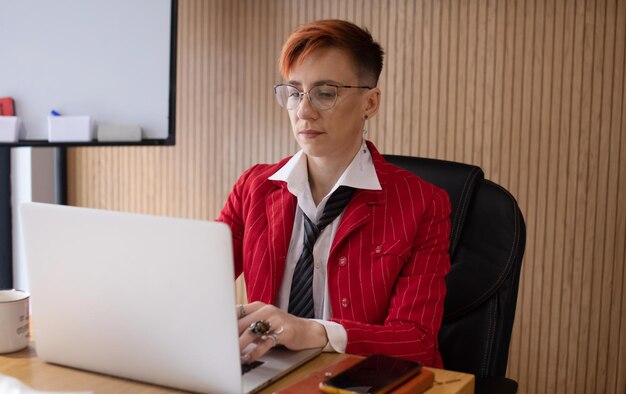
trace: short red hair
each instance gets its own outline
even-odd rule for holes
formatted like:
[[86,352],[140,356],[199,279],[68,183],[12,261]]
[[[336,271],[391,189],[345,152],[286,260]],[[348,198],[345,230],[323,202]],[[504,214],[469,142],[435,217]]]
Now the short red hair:
[[289,37],[282,47],[279,63],[279,70],[286,80],[293,67],[301,63],[306,56],[320,48],[337,48],[346,51],[353,60],[360,83],[365,83],[373,86],[377,84],[383,65],[383,59],[384,53],[381,47],[373,38],[367,29],[362,28],[350,22],[339,20],[321,20],[299,26]]

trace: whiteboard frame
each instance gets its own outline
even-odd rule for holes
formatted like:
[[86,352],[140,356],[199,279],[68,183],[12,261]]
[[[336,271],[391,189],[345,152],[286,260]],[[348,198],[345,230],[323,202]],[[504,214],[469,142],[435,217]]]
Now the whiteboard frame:
[[[15,100],[16,114],[21,118],[24,127],[20,141],[15,143],[4,143],[0,146],[80,146],[137,145],[175,145],[177,24],[178,0],[161,0],[160,4],[153,0],[119,0],[103,2],[99,0],[58,0],[0,0],[0,51],[4,58],[0,65],[0,97],[12,96]],[[142,127],[142,140],[138,142],[75,142],[51,143],[47,141],[47,117],[53,108],[65,115],[91,115],[95,124],[136,124]],[[66,93],[61,100],[58,87],[67,83],[62,80],[69,77],[51,78],[50,75],[61,75],[50,70],[52,61],[46,62],[40,57],[48,55],[47,59],[55,59],[56,65],[71,64],[70,70],[79,70],[74,82],[80,92],[81,85],[100,82],[99,88],[88,87],[82,92],[89,92],[77,99],[78,94]],[[50,48],[42,48],[42,41],[32,44],[33,36],[47,32],[64,31],[67,38],[67,29],[91,29],[99,30],[86,33],[87,39],[78,37],[77,44],[62,45],[50,37]],[[112,10],[120,9],[115,5],[126,4],[129,8],[123,13],[117,13],[114,20],[112,15],[99,15],[99,25],[85,13],[85,7],[92,7],[95,12],[103,13],[102,3]],[[102,56],[91,47],[83,51],[91,55],[84,65],[77,65],[83,52],[76,45],[96,39],[98,51],[104,52]],[[26,7],[38,15],[22,18],[16,15],[2,17],[2,9]],[[27,32],[25,19],[39,22],[47,26],[38,33],[13,33],[21,27]],[[159,7],[151,26],[143,19],[136,20],[137,15],[153,10],[146,7]],[[91,70],[118,71],[112,78],[94,76]],[[107,47],[102,38],[98,42],[98,34],[112,35]],[[84,18],[75,26],[66,27],[66,24],[76,19],[79,14]],[[117,87],[108,88],[111,79],[118,83]],[[23,64],[13,61],[19,54]],[[166,18],[169,29],[163,29],[163,22]],[[54,17],[60,15],[68,19],[61,21]],[[134,38],[121,41],[120,36]],[[64,58],[71,58],[71,62],[64,63]],[[37,89],[41,85],[48,85],[43,89]],[[120,54],[129,55],[123,60]],[[47,19],[42,19],[44,12]]]

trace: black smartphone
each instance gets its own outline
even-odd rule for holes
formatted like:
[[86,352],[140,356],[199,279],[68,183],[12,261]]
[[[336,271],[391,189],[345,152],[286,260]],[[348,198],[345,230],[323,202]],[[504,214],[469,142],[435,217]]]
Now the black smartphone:
[[414,362],[383,355],[372,355],[330,379],[321,383],[319,387],[322,392],[333,394],[364,393],[386,393],[410,379],[421,371],[421,364],[418,362]]

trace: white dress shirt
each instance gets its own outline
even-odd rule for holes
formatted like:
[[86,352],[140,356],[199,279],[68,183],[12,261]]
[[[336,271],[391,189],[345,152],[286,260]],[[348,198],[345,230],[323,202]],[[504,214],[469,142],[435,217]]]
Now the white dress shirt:
[[[302,150],[298,151],[282,168],[268,178],[272,180],[286,181],[288,189],[297,199],[298,209],[295,216],[294,225],[285,264],[285,269],[278,300],[278,307],[288,311],[289,299],[293,273],[297,262],[302,252],[304,232],[303,212],[316,224],[323,213],[327,201],[333,192],[340,186],[349,186],[357,189],[382,190],[377,176],[369,150],[364,142],[350,164],[342,174],[329,193],[316,206],[313,200],[309,183],[306,156]],[[328,295],[327,272],[327,262],[331,246],[342,215],[342,213],[322,231],[313,248],[314,265],[313,286],[314,310],[315,320],[324,325],[329,341],[324,351],[344,352],[347,344],[347,335],[345,329],[339,324],[328,320],[332,316],[331,306]]]

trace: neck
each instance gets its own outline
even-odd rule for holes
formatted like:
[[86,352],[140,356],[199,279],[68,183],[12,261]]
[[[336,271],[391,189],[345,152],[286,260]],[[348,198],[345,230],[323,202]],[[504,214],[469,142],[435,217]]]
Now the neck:
[[307,163],[309,183],[311,190],[312,197],[316,207],[320,202],[330,191],[337,182],[340,177],[349,165],[360,148],[360,144],[350,155],[345,155],[345,157],[337,160],[330,159],[326,157],[315,157],[307,156]]

